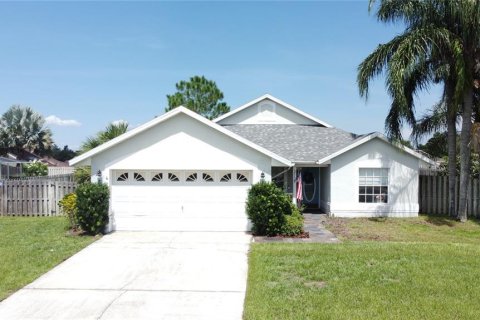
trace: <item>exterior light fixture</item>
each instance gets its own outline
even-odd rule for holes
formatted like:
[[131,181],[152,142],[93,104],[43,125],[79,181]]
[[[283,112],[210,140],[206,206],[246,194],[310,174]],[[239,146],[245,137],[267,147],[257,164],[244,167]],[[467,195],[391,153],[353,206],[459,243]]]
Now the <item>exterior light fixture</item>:
[[100,184],[102,183],[102,175],[101,170],[98,170],[96,174],[97,178],[97,183]]

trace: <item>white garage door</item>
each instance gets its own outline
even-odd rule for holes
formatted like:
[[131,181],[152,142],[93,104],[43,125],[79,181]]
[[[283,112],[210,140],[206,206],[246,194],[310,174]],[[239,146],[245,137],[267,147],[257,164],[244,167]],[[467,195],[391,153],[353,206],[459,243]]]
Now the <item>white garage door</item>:
[[252,171],[201,171],[197,170],[185,171],[151,170],[117,170],[112,173],[112,195],[113,226],[115,230],[188,231],[249,231],[249,224],[245,212],[245,206],[247,191],[251,184]]

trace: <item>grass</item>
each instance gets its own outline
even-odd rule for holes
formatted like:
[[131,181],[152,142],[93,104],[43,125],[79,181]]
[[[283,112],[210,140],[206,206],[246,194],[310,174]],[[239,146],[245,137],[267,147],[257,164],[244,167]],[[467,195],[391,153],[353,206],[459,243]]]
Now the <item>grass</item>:
[[249,272],[244,314],[244,319],[444,319],[480,319],[480,307],[478,300],[480,293],[480,226],[476,220],[461,224],[447,218],[422,216],[414,219],[330,219],[327,223],[329,229],[337,233],[345,242],[338,244],[289,244],[279,243],[253,244],[249,255]]
[[470,244],[382,243],[363,243],[321,244],[253,244],[250,256],[250,265],[244,315],[244,319],[478,319],[480,315],[480,307],[477,300],[480,295],[480,246]]
[[326,222],[326,228],[333,232],[339,238],[344,241],[387,241],[410,242],[458,243],[468,243],[480,245],[480,222],[477,220],[470,220],[465,223],[462,223],[447,217],[422,215],[417,218],[357,218],[353,219],[341,218],[329,218]]
[[70,236],[66,235],[66,219],[62,217],[0,217],[0,301],[27,284],[83,248],[94,241],[97,238],[85,236]]

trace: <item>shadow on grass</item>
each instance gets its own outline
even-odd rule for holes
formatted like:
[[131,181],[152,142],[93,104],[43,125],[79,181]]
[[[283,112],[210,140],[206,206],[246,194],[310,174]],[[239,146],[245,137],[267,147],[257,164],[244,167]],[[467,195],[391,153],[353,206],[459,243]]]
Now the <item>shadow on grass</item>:
[[387,217],[372,217],[367,219],[370,221],[375,222],[385,222],[387,221]]
[[[456,225],[459,221],[455,218],[453,218],[447,215],[440,216],[430,215],[425,215],[425,221],[434,225],[440,226],[444,226],[444,225],[452,227]],[[470,221],[478,225],[480,225],[480,219],[475,217],[468,217],[468,221]]]
[[426,221],[431,224],[438,226],[445,226],[454,227],[457,222],[457,220],[448,216],[435,216],[427,215],[426,217]]

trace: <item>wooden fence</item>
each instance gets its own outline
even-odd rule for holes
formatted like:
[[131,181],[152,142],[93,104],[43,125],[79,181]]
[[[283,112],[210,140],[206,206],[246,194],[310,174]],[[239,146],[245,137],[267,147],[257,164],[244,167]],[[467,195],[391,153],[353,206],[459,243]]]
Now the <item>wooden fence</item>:
[[6,180],[0,181],[0,216],[56,216],[61,214],[58,203],[65,195],[74,191],[75,187],[75,183],[71,181],[59,179],[29,179],[27,180]]
[[[436,175],[430,174],[426,175],[422,174],[419,181],[419,197],[420,213],[439,215],[448,215],[448,176]],[[468,216],[480,218],[480,183],[478,177],[470,180],[467,200],[468,198],[467,208]],[[456,191],[456,195],[457,199],[456,203],[458,210],[459,188],[459,183],[457,180]]]

